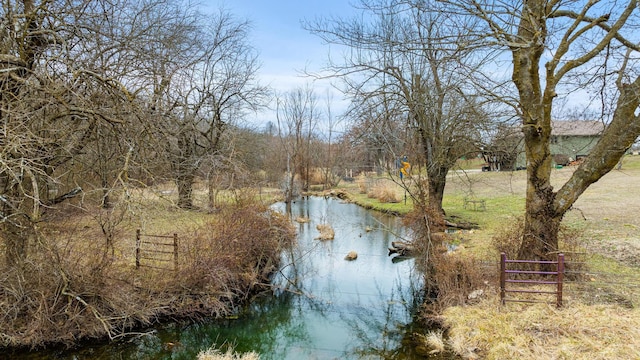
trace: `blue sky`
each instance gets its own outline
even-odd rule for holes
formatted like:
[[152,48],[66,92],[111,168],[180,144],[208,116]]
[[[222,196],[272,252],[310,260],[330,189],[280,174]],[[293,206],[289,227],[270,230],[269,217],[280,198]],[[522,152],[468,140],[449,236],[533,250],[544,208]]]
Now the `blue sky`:
[[[301,21],[305,19],[311,20],[317,17],[325,17],[333,15],[343,16],[354,11],[347,0],[272,0],[235,0],[221,3],[223,7],[228,9],[237,16],[248,19],[253,23],[252,42],[260,51],[260,57],[263,64],[262,71],[263,75],[269,78],[279,79],[300,76],[296,73],[307,67],[317,69],[324,63],[328,49],[328,45],[323,45],[320,39],[302,28]],[[273,85],[280,87],[277,83]]]
[[[356,13],[349,0],[232,0],[222,1],[204,0],[204,5],[209,9],[215,10],[221,7],[241,19],[248,19],[252,25],[250,43],[258,49],[262,65],[259,76],[262,84],[270,86],[279,92],[285,92],[313,81],[300,73],[306,68],[312,71],[318,71],[326,62],[329,46],[322,43],[321,39],[302,28],[302,20],[314,20],[316,17],[349,16]],[[328,88],[330,88],[328,81],[319,81],[314,84],[319,106],[324,110],[324,97]],[[346,106],[341,95],[334,90],[333,98],[336,104],[332,111],[336,115]],[[274,115],[269,112],[257,114],[257,118],[265,118],[274,122]]]

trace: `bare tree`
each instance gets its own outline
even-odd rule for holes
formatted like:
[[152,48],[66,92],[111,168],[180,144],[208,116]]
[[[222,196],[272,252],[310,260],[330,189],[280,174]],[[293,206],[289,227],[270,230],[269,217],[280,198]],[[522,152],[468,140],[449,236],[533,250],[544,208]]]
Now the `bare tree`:
[[[97,52],[85,52],[88,43],[97,41],[94,34],[88,39],[90,25],[83,21],[95,15],[88,1],[62,2],[24,0],[20,1],[3,1],[0,8],[0,119],[2,126],[0,133],[0,190],[0,221],[6,243],[6,258],[9,265],[18,264],[27,257],[29,245],[37,236],[37,225],[43,209],[78,194],[79,188],[69,189],[70,184],[59,184],[55,171],[78,157],[99,135],[98,129],[107,126],[118,127],[123,122],[117,114],[131,102],[129,95],[118,82],[104,76],[104,69],[95,67]],[[64,189],[64,193],[49,199],[51,187]]]
[[256,77],[259,67],[256,50],[247,41],[247,35],[251,25],[246,21],[238,21],[230,14],[222,10],[217,15],[209,18],[211,24],[202,35],[202,50],[197,54],[198,60],[188,72],[186,80],[189,86],[185,89],[180,86],[176,89],[180,96],[179,103],[182,113],[177,116],[177,130],[179,135],[175,154],[179,154],[174,162],[179,193],[179,206],[188,208],[192,206],[191,189],[195,176],[203,158],[220,155],[222,137],[229,125],[237,122],[243,115],[245,109],[256,110],[265,103],[268,93],[267,88],[259,85]]
[[[637,42],[639,3],[635,0],[607,2],[597,1],[528,0],[514,3],[470,0],[446,2],[453,12],[466,14],[482,20],[485,26],[476,35],[486,45],[495,46],[510,52],[513,60],[512,80],[518,91],[518,109],[522,122],[527,162],[527,182],[524,238],[519,253],[519,257],[549,259],[558,249],[558,229],[564,215],[587,188],[612,169],[640,133],[640,118],[637,114],[640,101],[640,78],[637,71],[637,56],[640,49]],[[551,127],[555,100],[580,90],[586,98],[590,94],[600,94],[610,91],[609,85],[615,85],[617,101],[613,99],[611,113],[606,105],[602,110],[603,120],[608,124],[597,145],[564,185],[555,192],[550,182],[552,159],[550,151]]]
[[342,119],[335,117],[332,108],[333,97],[330,92],[327,92],[325,100],[326,112],[326,128],[323,134],[324,134],[323,141],[326,146],[324,151],[319,151],[318,155],[322,156],[322,160],[320,162],[322,167],[323,183],[323,189],[330,188],[337,185],[339,183],[340,175],[340,170],[337,166],[341,159],[341,157],[336,144],[336,138],[340,138],[335,134],[339,132],[338,126],[339,128]]
[[178,207],[193,208],[192,190],[197,174],[205,159],[213,159],[220,156],[222,138],[228,126],[242,118],[246,110],[255,110],[264,104],[268,94],[267,88],[260,85],[256,78],[259,67],[257,51],[247,41],[250,25],[248,21],[236,18],[223,8],[205,17],[193,6],[189,6],[177,1],[167,0],[164,4],[153,3],[152,16],[145,17],[140,21],[148,23],[148,42],[139,47],[137,54],[142,61],[136,72],[140,80],[133,85],[139,89],[139,95],[148,102],[148,116],[156,119],[156,127],[152,131],[166,140],[164,146],[171,172],[178,189]]
[[2,2],[0,6],[0,187],[0,223],[6,243],[6,256],[8,264],[17,264],[27,256],[29,244],[38,236],[37,225],[43,210],[80,193],[78,186],[100,190],[100,204],[110,208],[112,190],[126,187],[132,174],[152,178],[151,167],[172,166],[180,190],[179,205],[191,207],[191,185],[203,157],[218,155],[220,140],[226,126],[242,116],[244,110],[260,105],[267,91],[256,82],[257,53],[245,40],[249,25],[222,11],[206,20],[193,7],[178,0],[143,2],[125,0],[60,2],[23,0]]
[[346,92],[353,96],[355,107],[370,106],[376,102],[390,108],[402,109],[407,126],[415,133],[421,145],[421,156],[427,175],[428,206],[442,212],[442,198],[448,172],[458,159],[474,148],[478,124],[488,118],[482,114],[479,100],[470,79],[473,74],[488,58],[475,57],[472,49],[466,46],[466,30],[461,27],[454,27],[450,18],[432,8],[430,1],[360,0],[359,7],[365,15],[356,19],[341,19],[319,20],[306,25],[307,29],[329,43],[347,47],[341,62],[330,61],[327,68],[331,76],[341,77],[344,81]]
[[411,155],[413,161],[416,151],[408,151],[410,145],[414,143],[415,137],[408,134],[413,132],[407,130],[406,123],[407,116],[404,109],[395,102],[376,99],[370,101],[361,101],[359,107],[350,112],[349,116],[354,117],[354,124],[349,130],[345,137],[351,145],[359,154],[361,170],[366,171],[374,171],[379,175],[388,170],[395,172],[395,160],[406,155]]
[[306,176],[304,160],[310,141],[308,134],[312,133],[312,129],[318,117],[317,104],[316,97],[313,90],[309,85],[304,88],[300,87],[293,90],[278,98],[276,112],[278,124],[278,130],[282,148],[287,157],[287,175],[285,187],[285,202],[289,205],[297,193],[295,185],[295,176]]

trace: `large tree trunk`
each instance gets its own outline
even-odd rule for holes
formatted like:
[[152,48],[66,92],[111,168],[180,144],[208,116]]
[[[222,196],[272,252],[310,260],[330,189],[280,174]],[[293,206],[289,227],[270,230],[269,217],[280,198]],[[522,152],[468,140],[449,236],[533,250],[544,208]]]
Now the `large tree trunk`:
[[[446,183],[446,177],[450,168],[446,163],[450,160],[445,158],[437,150],[431,135],[432,131],[427,131],[426,125],[418,130],[421,141],[423,155],[426,163],[427,180],[425,183],[428,188],[424,192],[428,197],[426,200],[428,207],[444,215],[444,210],[442,206],[442,202]],[[416,122],[426,124],[426,122],[419,122],[419,116],[416,114]]]
[[544,115],[541,120],[536,120],[537,127],[533,124],[525,124],[525,138],[527,162],[527,181],[525,214],[524,237],[519,253],[519,259],[543,259],[548,260],[558,249],[558,232],[563,213],[556,212],[554,205],[555,194],[550,182],[550,176],[552,164],[548,138],[551,131],[550,126],[550,121],[546,121]]
[[554,95],[547,91],[542,92],[539,71],[539,66],[546,39],[545,8],[544,1],[525,1],[522,12],[531,16],[522,16],[518,31],[518,37],[527,46],[519,46],[512,49],[513,59],[513,80],[519,93],[527,166],[526,210],[523,242],[518,254],[519,258],[546,259],[558,248],[557,234],[558,226],[562,216],[553,211],[554,192],[550,182],[552,160],[549,147],[551,131],[551,105]]
[[562,218],[588,186],[597,181],[615,166],[640,133],[640,117],[635,115],[640,103],[640,77],[630,84],[617,83],[620,93],[615,113],[611,122],[590,154],[558,192],[554,192],[550,182],[552,160],[550,152],[551,120],[551,112],[556,86],[559,80],[554,72],[555,63],[546,63],[546,86],[542,92],[540,77],[540,65],[547,35],[546,22],[547,16],[546,1],[538,0],[524,1],[522,14],[528,14],[520,18],[518,37],[523,45],[512,47],[514,69],[513,79],[519,94],[527,163],[526,211],[523,241],[518,256],[523,259],[553,260],[558,250],[558,232]]
[[442,205],[444,193],[446,182],[446,176],[448,172],[448,169],[440,167],[434,171],[429,171],[427,183],[428,185],[427,193],[428,195],[428,205],[430,209],[433,209],[444,215],[444,210]]
[[[552,212],[540,212],[538,208],[532,206],[530,211],[526,211],[525,219],[524,238],[518,254],[518,258],[523,259],[530,259],[553,260],[558,249],[558,233],[562,215],[555,214]],[[550,200],[543,200],[540,204],[548,204]]]
[[177,137],[177,151],[173,160],[173,169],[176,183],[178,190],[178,207],[185,209],[193,209],[193,203],[192,195],[196,172],[198,171],[199,163],[197,155],[195,125],[186,121],[190,120],[185,118],[185,122],[184,127]]
[[193,200],[192,196],[193,188],[193,184],[195,179],[195,175],[191,172],[187,172],[179,175],[176,179],[176,182],[178,190],[178,207],[185,209],[193,209]]

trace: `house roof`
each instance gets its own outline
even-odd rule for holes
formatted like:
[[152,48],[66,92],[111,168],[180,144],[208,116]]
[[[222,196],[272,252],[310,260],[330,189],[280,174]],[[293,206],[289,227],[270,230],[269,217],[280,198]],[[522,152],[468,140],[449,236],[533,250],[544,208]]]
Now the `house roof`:
[[596,136],[601,135],[604,130],[605,126],[603,122],[595,120],[597,121],[552,121],[552,135],[559,136]]

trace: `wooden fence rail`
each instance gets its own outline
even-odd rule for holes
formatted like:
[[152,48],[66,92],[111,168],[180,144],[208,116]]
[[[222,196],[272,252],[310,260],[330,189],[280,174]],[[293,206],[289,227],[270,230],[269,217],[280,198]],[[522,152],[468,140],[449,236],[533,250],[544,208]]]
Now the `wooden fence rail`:
[[[557,261],[510,260],[507,259],[505,253],[501,253],[500,269],[500,291],[501,303],[504,305],[506,301],[513,302],[540,302],[537,301],[513,298],[507,298],[505,294],[511,293],[546,294],[556,294],[556,307],[562,307],[563,285],[563,281],[565,269],[564,254],[558,254]],[[508,264],[541,264],[556,265],[556,271],[538,271],[509,269]],[[508,284],[513,284],[529,286],[530,285],[552,285],[556,289],[552,291],[529,289],[525,289],[521,287],[523,286],[506,288]],[[555,277],[555,280],[543,280],[541,276],[537,279],[522,279],[512,277],[518,275],[542,275],[546,277]]]
[[[157,262],[162,263],[167,263],[173,261],[173,270],[178,270],[178,237],[176,233],[172,235],[156,235],[142,234],[140,229],[136,229],[136,270],[142,266],[166,270],[169,270],[165,267],[150,265]],[[160,239],[155,241],[143,240],[143,236],[145,238]],[[146,260],[147,264],[142,264],[142,260]],[[161,240],[163,239],[171,239],[174,241]]]

